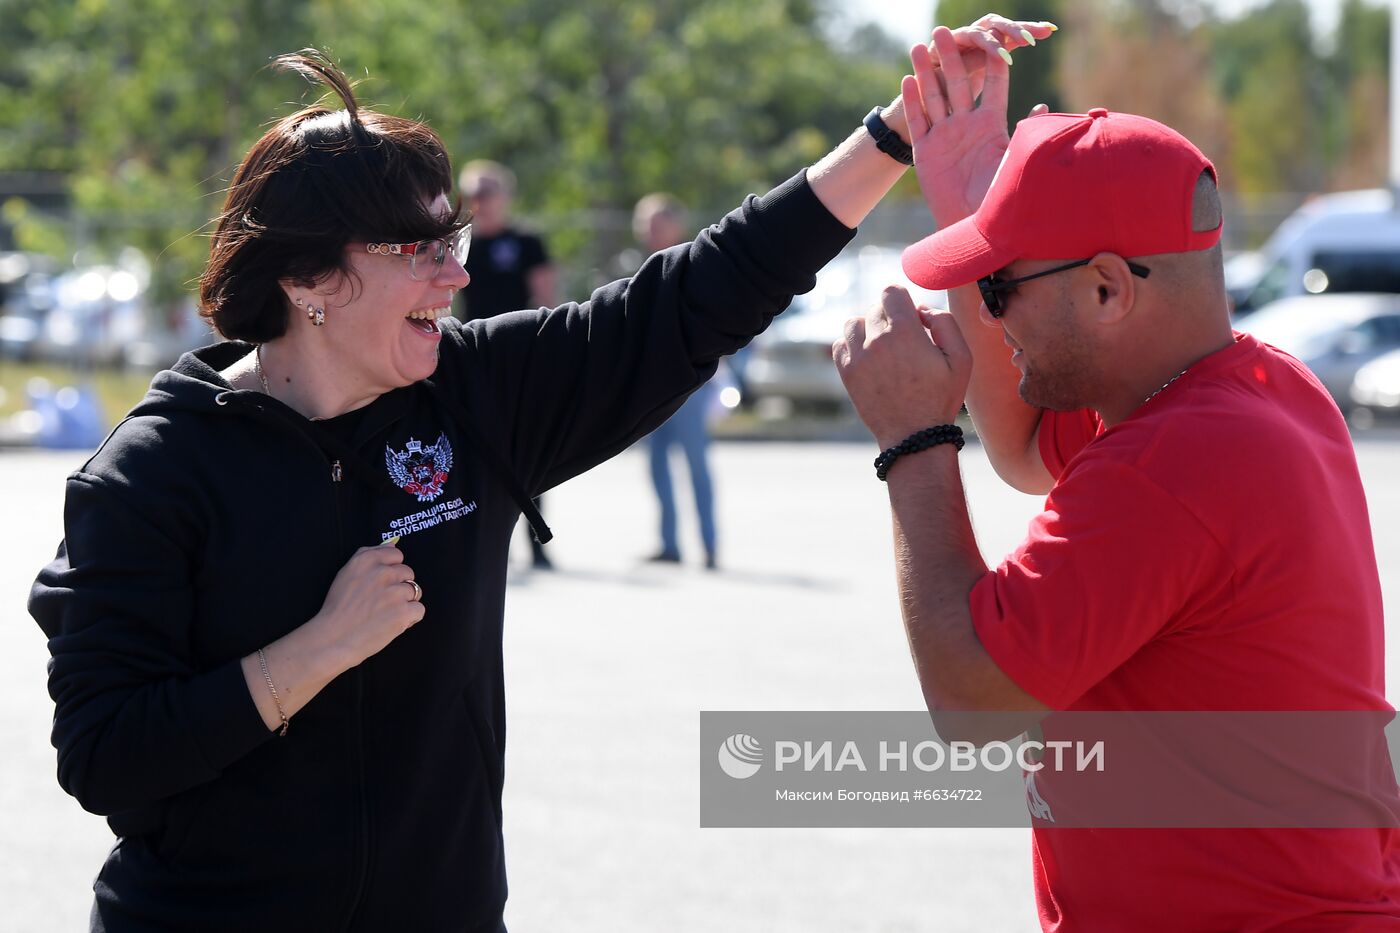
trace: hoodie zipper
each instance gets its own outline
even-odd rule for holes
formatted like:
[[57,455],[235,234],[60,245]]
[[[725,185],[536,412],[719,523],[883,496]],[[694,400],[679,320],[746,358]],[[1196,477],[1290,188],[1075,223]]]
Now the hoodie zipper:
[[[365,687],[362,669],[358,665],[349,672],[355,695],[355,768],[358,778],[356,792],[359,813],[358,864],[351,889],[350,905],[342,925],[342,929],[352,929],[367,888],[371,862],[370,818],[366,782],[366,748],[364,722]],[[347,545],[344,517],[346,512],[343,460],[333,458],[313,437],[302,431],[294,431],[325,459],[330,461],[331,492],[335,517],[337,542],[342,547]],[[268,410],[261,404],[254,404],[254,408],[266,416]],[[280,419],[276,419],[290,427],[296,427]]]
[[[371,859],[370,821],[368,807],[364,714],[365,686],[362,668],[358,666],[349,671],[354,690],[355,714],[355,769],[358,776],[356,794],[359,813],[358,864],[350,898],[350,907],[343,927],[348,930],[355,926],[355,917],[364,898],[368,883]],[[332,493],[335,504],[337,535],[342,545],[346,545],[344,516],[345,502],[344,471],[342,461],[336,458],[331,464]]]

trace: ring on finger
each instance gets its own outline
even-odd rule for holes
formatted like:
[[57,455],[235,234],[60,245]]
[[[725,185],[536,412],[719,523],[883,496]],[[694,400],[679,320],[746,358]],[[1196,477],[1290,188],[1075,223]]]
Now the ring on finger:
[[414,580],[410,579],[411,580],[404,581],[413,589],[413,594],[410,601],[420,602],[422,597],[422,589],[418,583]]

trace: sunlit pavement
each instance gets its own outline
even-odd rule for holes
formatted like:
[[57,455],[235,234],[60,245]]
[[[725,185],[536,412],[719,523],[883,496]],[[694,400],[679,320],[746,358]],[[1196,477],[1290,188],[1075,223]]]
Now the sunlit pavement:
[[[558,538],[549,548],[558,571],[532,574],[521,538],[508,605],[506,648],[510,710],[505,819],[512,894],[506,918],[513,933],[540,931],[1016,931],[1034,929],[1027,830],[719,830],[698,828],[699,710],[919,709],[920,699],[896,608],[885,489],[874,479],[870,444],[727,444],[714,448],[722,569],[703,571],[683,463],[676,464],[686,565],[644,566],[641,556],[656,550],[655,506],[644,458],[635,450],[550,494],[545,513]],[[11,452],[0,455],[0,507],[7,553],[0,563],[0,656],[7,661],[0,694],[5,749],[0,769],[0,931],[67,931],[85,928],[91,881],[111,840],[103,820],[83,812],[54,782],[43,638],[22,608],[28,585],[61,535],[62,477],[82,456]],[[1400,438],[1390,431],[1358,440],[1388,606],[1400,605]],[[1040,500],[1004,490],[974,444],[961,455],[979,538],[990,560],[1017,542]],[[1400,635],[1392,638],[1387,682],[1397,684]]]

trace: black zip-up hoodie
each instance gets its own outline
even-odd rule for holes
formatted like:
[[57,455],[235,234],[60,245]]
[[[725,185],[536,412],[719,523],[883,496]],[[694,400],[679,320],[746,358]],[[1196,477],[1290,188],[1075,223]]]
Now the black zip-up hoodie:
[[[470,323],[444,322],[439,366],[431,380],[387,393],[363,410],[349,436],[339,438],[263,394],[233,390],[218,373],[251,349],[231,342],[196,351],[156,377],[147,396],[67,484],[64,545],[33,586],[29,608],[48,638],[59,781],[87,810],[106,815],[118,839],[95,884],[95,930],[496,930],[507,895],[500,824],[505,732],[502,635],[508,544],[523,501],[609,458],[661,423],[726,355],[757,335],[851,238],[798,175],[762,198],[754,197],[689,244],[652,256],[633,278],[602,287],[586,302]],[[317,614],[335,575],[356,549],[395,535],[423,588],[424,619],[363,663],[337,678],[298,713],[287,736],[279,739],[261,722],[238,660]]]

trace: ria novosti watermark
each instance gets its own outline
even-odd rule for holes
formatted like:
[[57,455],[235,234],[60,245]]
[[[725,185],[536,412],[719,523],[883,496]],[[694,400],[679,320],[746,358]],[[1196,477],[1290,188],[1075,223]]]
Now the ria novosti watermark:
[[705,712],[701,719],[701,826],[1055,826],[1139,827],[1400,826],[1400,800],[1390,748],[1400,748],[1392,713],[1056,713],[1039,720],[1015,713],[960,713],[944,730],[961,737],[944,742],[926,713]]
[[[774,743],[773,766],[775,771],[792,770],[838,772],[849,769],[861,772],[894,770],[900,772],[970,771],[983,770],[999,773],[1015,766],[1030,772],[1039,771],[1047,766],[1042,756],[1051,755],[1054,770],[1104,770],[1105,743],[1101,739],[1086,747],[1086,743],[1061,740],[1048,742],[1026,739],[1014,743],[994,740],[980,746],[970,741],[953,741],[946,744],[936,740],[923,740],[912,746],[908,740],[879,741],[877,761],[868,766],[857,742],[848,740],[839,746],[830,739],[820,742],[779,740]],[[742,779],[756,774],[763,761],[763,745],[747,734],[735,734],[722,744],[719,756],[721,766],[730,777]],[[737,744],[748,757],[740,759],[734,748]]]

